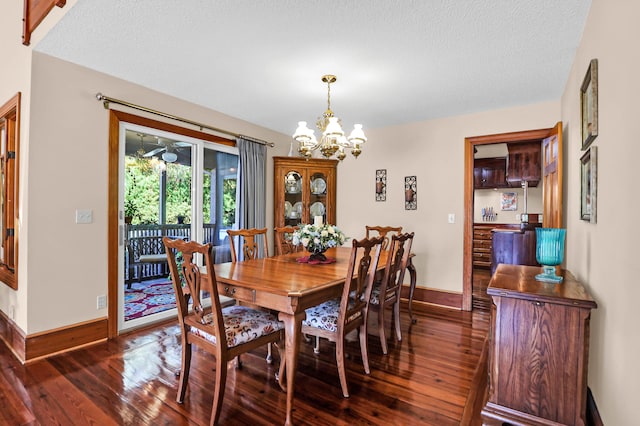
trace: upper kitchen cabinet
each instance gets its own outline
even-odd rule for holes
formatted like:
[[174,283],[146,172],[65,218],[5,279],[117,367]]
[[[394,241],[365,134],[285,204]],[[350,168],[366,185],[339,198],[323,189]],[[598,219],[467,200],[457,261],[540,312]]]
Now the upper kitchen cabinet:
[[506,180],[511,187],[521,187],[521,182],[526,181],[530,187],[536,187],[541,179],[542,170],[541,163],[541,142],[522,143],[512,143],[508,144],[507,171]]
[[336,202],[337,160],[319,159],[306,159],[299,157],[274,157],[274,226],[279,227],[313,223],[315,216],[323,216],[323,223],[336,224]]
[[474,189],[499,188],[509,187],[505,178],[506,172],[506,158],[502,157],[495,158],[480,158],[474,160]]

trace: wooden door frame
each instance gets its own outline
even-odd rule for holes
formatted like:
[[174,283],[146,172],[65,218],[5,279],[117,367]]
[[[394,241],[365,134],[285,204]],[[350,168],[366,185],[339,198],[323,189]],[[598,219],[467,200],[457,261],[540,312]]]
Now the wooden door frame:
[[124,229],[119,228],[124,224],[124,217],[119,217],[119,208],[120,128],[120,123],[124,122],[143,126],[229,146],[236,146],[235,141],[230,139],[191,129],[186,128],[144,117],[116,110],[109,110],[109,148],[108,183],[108,307],[107,311],[108,317],[108,338],[118,337],[118,287],[119,277],[118,273],[119,251],[119,237],[124,238]]
[[465,138],[465,157],[464,162],[465,166],[464,189],[464,210],[465,214],[463,236],[464,234],[463,249],[463,289],[462,310],[468,311],[472,311],[472,290],[473,268],[472,261],[474,210],[474,177],[473,173],[474,163],[474,147],[478,145],[483,145],[501,143],[522,143],[538,141],[542,142],[554,128],[532,130],[506,133],[471,137]]

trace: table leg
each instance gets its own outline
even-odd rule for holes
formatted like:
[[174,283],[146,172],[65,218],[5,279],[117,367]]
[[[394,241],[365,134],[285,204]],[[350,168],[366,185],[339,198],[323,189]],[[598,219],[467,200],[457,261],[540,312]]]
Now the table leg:
[[284,322],[285,330],[285,351],[287,394],[287,401],[285,425],[293,425],[292,414],[294,394],[295,372],[296,374],[302,322],[305,317],[305,312],[304,311],[293,315],[282,312],[279,313],[279,319]]
[[410,290],[408,306],[409,313],[412,324],[416,324],[417,320],[413,318],[412,308],[412,304],[414,295],[414,291],[416,286],[417,280],[417,276],[416,269],[412,262],[410,257],[407,265],[410,275]]

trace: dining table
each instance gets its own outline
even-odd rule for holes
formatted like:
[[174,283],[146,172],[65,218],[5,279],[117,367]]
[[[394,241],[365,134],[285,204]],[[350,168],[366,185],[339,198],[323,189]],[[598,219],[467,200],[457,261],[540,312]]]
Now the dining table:
[[[312,264],[300,262],[299,258],[305,256],[305,252],[299,252],[265,258],[255,259],[232,263],[222,263],[214,265],[219,295],[231,297],[242,303],[252,304],[278,312],[278,318],[284,323],[285,341],[286,382],[285,386],[287,397],[285,425],[293,425],[292,413],[295,387],[295,379],[301,334],[302,323],[305,318],[305,310],[333,298],[340,297],[347,273],[351,252],[351,247],[330,248],[325,254],[330,259],[336,259],[333,263]],[[384,269],[388,252],[382,251],[379,259],[378,270]],[[284,378],[280,377],[281,385]]]

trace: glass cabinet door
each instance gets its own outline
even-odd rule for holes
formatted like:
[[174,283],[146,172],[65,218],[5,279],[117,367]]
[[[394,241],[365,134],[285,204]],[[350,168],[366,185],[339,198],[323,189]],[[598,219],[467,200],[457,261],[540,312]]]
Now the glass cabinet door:
[[328,190],[327,183],[327,176],[323,173],[319,172],[315,172],[310,174],[308,186],[310,195],[309,200],[309,223],[314,223],[316,217],[322,217],[322,223],[327,223],[327,194]]
[[302,191],[303,185],[303,178],[300,172],[292,170],[287,172],[284,177],[284,224],[288,226],[296,226],[303,222],[305,212],[303,206],[303,195]]

